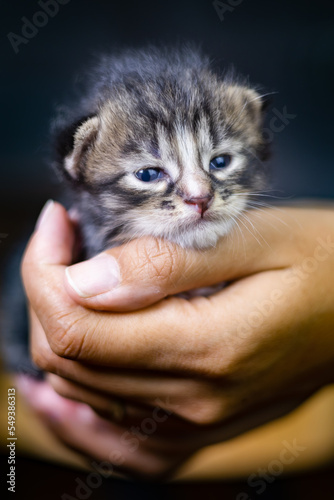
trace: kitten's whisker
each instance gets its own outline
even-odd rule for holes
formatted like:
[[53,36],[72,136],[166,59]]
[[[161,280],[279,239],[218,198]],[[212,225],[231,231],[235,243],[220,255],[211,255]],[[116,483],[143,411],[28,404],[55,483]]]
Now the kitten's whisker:
[[271,248],[271,247],[261,233],[254,225],[249,217],[244,213],[242,215],[246,221],[250,224],[255,233],[260,237],[269,248]]
[[270,92],[257,96],[254,98],[248,101],[248,103],[261,99],[264,97],[266,97],[270,95],[276,95],[279,93],[274,91],[272,92]]
[[259,191],[259,192],[254,191],[252,192],[246,192],[234,193],[234,196],[248,196],[261,197],[265,197],[282,200],[286,200],[291,199],[291,197],[277,196],[264,193]]
[[[293,220],[293,222],[297,224],[300,229],[302,229],[302,227],[298,220],[296,220],[294,216],[293,218],[290,213],[285,212],[277,207],[273,206],[270,210],[264,210],[260,208],[256,207],[252,207],[250,204],[250,208],[254,208],[251,213],[255,216],[260,217],[262,216],[256,212],[261,212],[264,214],[268,215],[287,228],[291,230],[292,230],[291,226],[292,225],[287,222],[279,217],[276,217],[274,213],[272,213],[272,212],[277,210],[289,216],[289,218]],[[278,231],[280,231],[277,225],[271,225]],[[266,222],[269,223],[268,219]]]
[[[262,222],[263,220],[263,216],[260,212],[260,214],[255,210],[253,211],[252,212],[252,216],[256,217],[257,218]],[[282,230],[280,229],[278,229],[277,225],[276,225],[268,220],[264,221],[272,228],[282,233]],[[262,212],[264,212],[263,210]]]
[[276,210],[282,211],[281,210],[274,206],[266,205],[268,204],[262,204],[253,202],[249,202],[248,201],[247,208],[253,209],[252,211],[252,215],[256,215],[256,212],[260,212],[269,216],[270,216],[281,223],[287,227],[290,227],[285,221],[280,218],[275,216],[272,212]]
[[[293,222],[297,224],[300,229],[302,229],[302,226],[300,222],[283,208],[278,207],[274,205],[269,207],[271,209],[267,211],[265,210],[262,211],[267,213],[274,218],[283,224],[290,229],[290,225],[286,222],[279,218],[274,216],[273,211],[277,212],[281,212],[283,215],[287,215]],[[255,210],[259,210],[260,212],[260,208],[254,207]]]
[[[238,243],[239,241],[239,237],[240,235],[241,239],[243,245],[244,255],[246,255],[245,241],[245,237],[240,227],[238,219],[238,216],[233,216],[235,215],[230,214],[231,217],[234,222],[235,222],[237,230],[238,238]],[[228,233],[228,235],[231,239],[232,237],[232,233]]]
[[261,242],[245,223],[242,219],[242,217],[238,217],[239,222],[244,226],[247,231],[251,234],[261,247],[263,246]]

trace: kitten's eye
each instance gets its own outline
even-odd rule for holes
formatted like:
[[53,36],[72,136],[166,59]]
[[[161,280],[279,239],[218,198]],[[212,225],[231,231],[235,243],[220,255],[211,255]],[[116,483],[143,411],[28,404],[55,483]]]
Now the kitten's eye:
[[154,181],[158,179],[161,179],[164,175],[162,170],[157,168],[148,168],[146,169],[142,169],[135,173],[135,176],[140,180],[144,182],[149,182]]
[[210,168],[213,169],[221,169],[226,167],[230,164],[232,159],[231,155],[227,154],[221,156],[219,156],[211,160],[210,164]]

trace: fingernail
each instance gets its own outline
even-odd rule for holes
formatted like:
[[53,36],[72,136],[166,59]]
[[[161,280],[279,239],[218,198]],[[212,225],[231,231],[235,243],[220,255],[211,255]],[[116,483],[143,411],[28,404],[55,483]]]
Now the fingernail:
[[38,230],[46,221],[51,211],[54,204],[54,201],[51,199],[47,201],[42,210],[40,214],[36,223],[35,229]]
[[78,295],[83,298],[89,298],[109,291],[117,286],[120,282],[120,271],[117,261],[111,256],[107,254],[100,254],[100,255],[89,260],[66,268],[66,276],[69,284]]

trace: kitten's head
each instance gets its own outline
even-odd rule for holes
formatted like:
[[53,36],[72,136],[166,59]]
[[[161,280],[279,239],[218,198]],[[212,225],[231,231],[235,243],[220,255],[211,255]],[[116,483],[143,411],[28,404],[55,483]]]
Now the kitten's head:
[[267,154],[262,135],[263,103],[260,95],[254,90],[227,77],[221,78],[209,68],[207,60],[185,51],[180,55],[168,56],[156,53],[133,55],[132,64],[124,62],[116,78],[112,73],[113,59],[105,60],[104,81],[95,86],[90,109],[85,100],[89,116],[78,120],[60,133],[61,164],[66,177],[75,188],[89,254],[143,235],[165,238],[186,247],[204,248],[216,244],[218,238],[227,234],[237,218],[246,207],[248,194],[264,187],[266,173],[262,162]]

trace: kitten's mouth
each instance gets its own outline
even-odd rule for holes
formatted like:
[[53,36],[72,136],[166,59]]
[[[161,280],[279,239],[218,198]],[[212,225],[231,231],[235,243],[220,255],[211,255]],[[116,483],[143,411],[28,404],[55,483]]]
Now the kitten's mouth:
[[216,221],[220,219],[211,212],[207,211],[208,212],[201,213],[197,213],[196,216],[192,217],[188,224],[191,226],[199,226],[199,227],[207,225],[208,223]]

